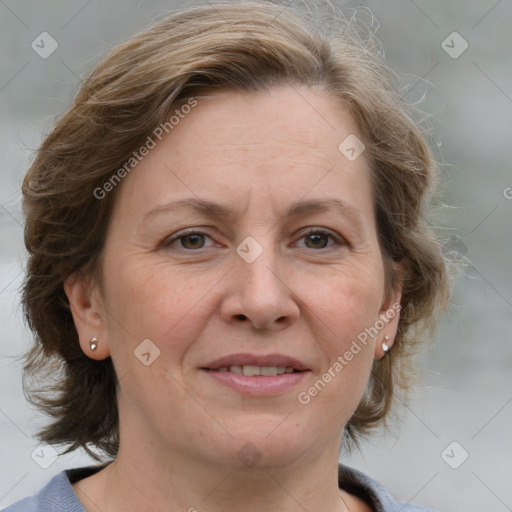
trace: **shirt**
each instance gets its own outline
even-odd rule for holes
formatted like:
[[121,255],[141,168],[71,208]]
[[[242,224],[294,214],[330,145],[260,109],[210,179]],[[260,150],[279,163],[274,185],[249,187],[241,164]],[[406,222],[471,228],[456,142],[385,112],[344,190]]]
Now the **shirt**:
[[[75,494],[71,484],[96,473],[105,466],[96,466],[71,469],[61,472],[51,479],[47,485],[34,495],[23,499],[7,507],[3,512],[86,512]],[[390,494],[383,485],[359,471],[344,465],[340,464],[338,475],[339,486],[344,490],[359,497],[368,503],[374,512],[436,512],[431,509],[409,503],[396,501]]]

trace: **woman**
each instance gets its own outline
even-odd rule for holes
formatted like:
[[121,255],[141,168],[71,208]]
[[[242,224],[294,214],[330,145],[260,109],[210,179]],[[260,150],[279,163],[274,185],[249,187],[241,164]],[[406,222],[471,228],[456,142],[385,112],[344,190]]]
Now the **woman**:
[[57,475],[41,492],[6,509],[46,511],[217,510],[403,511],[428,509],[398,502],[377,481],[337,462],[342,444],[355,442],[386,419],[397,391],[409,387],[409,357],[433,329],[451,289],[441,247],[425,221],[426,196],[435,182],[436,166],[412,111],[393,89],[391,74],[352,23],[330,12],[331,24],[298,8],[265,2],[246,1],[191,8],[173,15],[114,49],[91,73],[71,107],[42,144],[24,182],[25,239],[30,255],[23,300],[27,319],[38,340],[25,366],[29,375],[60,372],[59,386],[40,390],[32,398],[55,419],[39,436],[44,442],[97,451],[101,466],[75,469]]

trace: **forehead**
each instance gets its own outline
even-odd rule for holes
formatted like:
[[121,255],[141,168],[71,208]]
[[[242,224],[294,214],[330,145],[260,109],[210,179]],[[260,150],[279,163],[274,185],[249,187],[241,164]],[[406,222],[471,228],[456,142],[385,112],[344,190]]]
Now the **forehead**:
[[264,198],[274,205],[281,201],[284,208],[309,194],[312,198],[334,192],[344,193],[347,199],[367,204],[371,194],[368,168],[364,153],[355,160],[348,159],[340,149],[340,144],[349,137],[357,137],[358,129],[353,118],[340,102],[321,90],[284,86],[267,91],[246,93],[227,91],[197,98],[197,106],[176,117],[173,127],[137,166],[123,184],[122,203],[128,202],[134,210],[147,210],[160,201],[190,197],[207,200],[223,196],[233,207],[237,202],[245,206],[253,199],[261,205]]
[[[358,129],[354,120],[342,103],[322,90],[302,87],[280,86],[267,91],[253,92],[226,91],[210,96],[199,98],[199,105],[189,116],[185,116],[173,134],[174,146],[173,156],[177,160],[184,157],[189,161],[195,158],[203,158],[205,151],[217,158],[230,158],[238,156],[257,154],[269,162],[279,156],[281,160],[288,159],[295,164],[300,163],[300,157],[313,157],[334,164],[340,155],[338,146],[347,135],[357,133]],[[190,138],[195,135],[198,139]]]

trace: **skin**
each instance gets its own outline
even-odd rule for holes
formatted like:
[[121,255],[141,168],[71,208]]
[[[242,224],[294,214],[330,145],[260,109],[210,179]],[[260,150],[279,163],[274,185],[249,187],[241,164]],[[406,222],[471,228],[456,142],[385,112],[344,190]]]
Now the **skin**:
[[[293,510],[358,511],[371,510],[363,501],[338,488],[337,467],[343,428],[355,410],[365,388],[374,359],[384,357],[381,344],[386,334],[392,346],[398,323],[398,314],[305,406],[296,398],[323,375],[364,329],[372,325],[400,299],[400,283],[386,290],[383,258],[378,244],[368,163],[364,153],[352,163],[337,148],[349,133],[359,134],[352,116],[332,97],[318,89],[283,86],[256,93],[223,92],[203,99],[141,162],[121,184],[107,238],[99,283],[74,275],[65,284],[83,351],[95,360],[111,356],[119,379],[120,449],[116,461],[97,474],[74,484],[74,490],[87,511],[183,510],[216,512],[223,510]],[[199,369],[218,357],[241,352],[256,354],[282,353],[301,360],[311,369],[299,386],[270,397],[245,396],[220,384]],[[205,199],[234,208],[232,218],[207,217],[183,208],[145,216],[157,206],[185,198]],[[339,198],[357,212],[358,223],[346,213],[331,210],[287,218],[283,214],[296,200]],[[160,349],[160,356],[146,367],[133,353],[143,339],[149,339]],[[250,235],[264,250],[251,264],[241,258],[235,249]],[[236,454],[248,442],[263,456],[252,468],[242,464]],[[190,226],[208,236],[169,240]],[[307,237],[307,227],[322,229],[332,236]],[[89,351],[89,339],[94,336],[99,339],[97,351]]]

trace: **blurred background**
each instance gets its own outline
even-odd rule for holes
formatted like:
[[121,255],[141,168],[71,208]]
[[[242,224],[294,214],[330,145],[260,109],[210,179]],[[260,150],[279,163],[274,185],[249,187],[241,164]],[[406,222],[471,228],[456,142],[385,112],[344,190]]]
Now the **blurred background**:
[[[508,0],[389,0],[364,2],[333,2],[346,9],[366,5],[373,14],[388,65],[401,77],[404,95],[430,116],[435,154],[442,160],[443,201],[450,207],[434,213],[431,221],[450,239],[445,250],[466,263],[465,273],[458,281],[452,304],[431,347],[417,359],[423,371],[423,383],[390,430],[364,443],[360,452],[342,455],[341,460],[382,482],[400,500],[411,501],[446,512],[512,512],[512,152],[512,2]],[[34,492],[62,469],[92,464],[82,452],[55,458],[49,447],[39,445],[32,437],[45,418],[28,406],[22,390],[20,357],[32,341],[24,325],[18,301],[25,257],[19,189],[32,155],[57,118],[70,104],[82,79],[104,53],[146,26],[151,20],[176,7],[201,3],[155,0],[142,1],[54,0],[50,2],[0,0],[0,35],[2,58],[0,65],[0,370],[0,508]]]

